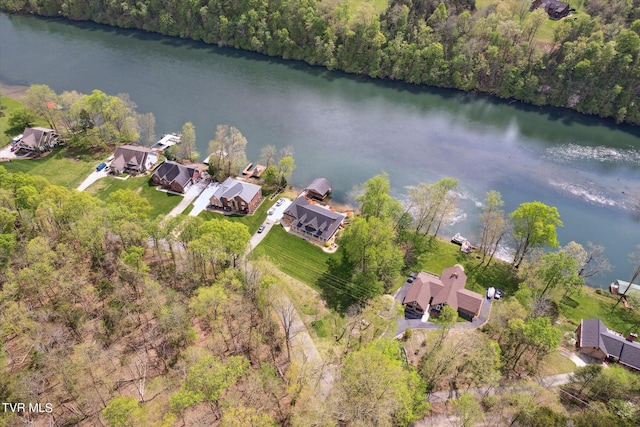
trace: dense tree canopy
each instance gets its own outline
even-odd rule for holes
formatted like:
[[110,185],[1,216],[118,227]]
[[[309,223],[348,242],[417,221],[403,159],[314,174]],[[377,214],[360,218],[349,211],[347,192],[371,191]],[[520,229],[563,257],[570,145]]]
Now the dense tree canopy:
[[581,13],[557,23],[554,36],[538,37],[548,19],[543,10],[528,12],[529,5],[515,0],[500,0],[477,12],[474,0],[393,0],[380,12],[367,2],[356,3],[309,0],[230,2],[198,0],[189,2],[171,1],[74,2],[66,0],[0,0],[0,8],[7,11],[36,13],[47,16],[63,16],[73,20],[88,20],[128,28],[134,28],[254,51],[287,59],[296,59],[373,77],[395,79],[413,83],[487,92],[500,97],[517,99],[537,105],[550,105],[573,108],[581,112],[614,118],[619,122],[640,123],[640,87],[637,83],[640,71],[640,7],[637,2],[618,0],[614,2],[589,1]]

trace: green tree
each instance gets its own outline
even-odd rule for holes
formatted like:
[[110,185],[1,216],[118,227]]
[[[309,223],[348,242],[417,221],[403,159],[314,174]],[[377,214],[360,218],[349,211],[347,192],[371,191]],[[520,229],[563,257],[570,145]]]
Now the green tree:
[[133,427],[139,425],[143,422],[141,418],[142,412],[135,398],[131,397],[117,397],[110,400],[107,406],[102,411],[102,413],[110,427]]
[[32,127],[36,123],[38,116],[34,111],[27,108],[18,108],[9,115],[8,122],[9,127],[16,130],[21,130],[28,127]]
[[416,232],[420,231],[427,235],[433,230],[434,236],[437,236],[442,223],[450,219],[456,208],[458,181],[453,178],[444,178],[433,184],[427,184],[421,183],[417,186],[410,189],[409,194],[411,202],[411,206],[414,213]]
[[388,290],[399,273],[403,263],[402,251],[395,243],[395,235],[391,219],[374,217],[367,218],[363,217],[357,217],[352,222],[343,232],[340,241],[344,248],[346,257],[353,267],[354,275],[353,279],[355,296],[365,299]]
[[390,184],[388,174],[383,173],[368,180],[364,185],[364,192],[355,199],[361,203],[360,210],[363,217],[367,218],[371,217],[384,218],[397,218],[401,211],[401,204],[390,196]]
[[556,231],[556,227],[560,227],[563,225],[558,212],[556,208],[548,206],[541,202],[535,202],[522,203],[515,211],[510,214],[510,219],[513,229],[513,237],[515,241],[516,247],[513,264],[517,269],[526,255],[531,248],[547,246],[553,248],[558,246]]
[[195,160],[199,156],[194,156],[196,153],[196,145],[195,147],[196,139],[195,126],[190,122],[186,122],[182,128],[182,134],[180,140],[179,150],[179,154],[182,158],[191,160]]
[[455,411],[456,419],[455,425],[462,427],[470,427],[474,426],[483,419],[483,412],[480,404],[472,393],[462,393],[453,403]]
[[424,387],[416,372],[402,363],[399,357],[399,347],[396,341],[381,339],[347,355],[333,395],[332,404],[337,415],[342,422],[353,423],[360,425],[377,426],[406,425],[421,418],[427,408],[423,393]]
[[486,193],[483,210],[480,216],[482,227],[482,231],[479,246],[480,250],[483,254],[481,263],[485,262],[488,255],[487,267],[491,262],[506,231],[506,223],[504,210],[500,209],[505,205],[499,192],[493,190]]
[[295,169],[295,162],[293,156],[284,156],[279,160],[278,164],[279,184],[279,188],[285,188],[290,179]]

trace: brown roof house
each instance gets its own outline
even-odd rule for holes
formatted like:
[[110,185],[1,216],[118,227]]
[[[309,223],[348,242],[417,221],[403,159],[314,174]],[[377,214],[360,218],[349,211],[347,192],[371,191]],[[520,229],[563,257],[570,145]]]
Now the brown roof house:
[[405,307],[405,318],[416,319],[422,318],[425,314],[438,315],[444,306],[447,305],[455,309],[461,317],[471,320],[478,316],[484,299],[481,294],[465,289],[467,277],[461,265],[457,264],[455,266],[445,269],[440,277],[426,272],[419,273],[405,296],[403,303]]
[[314,198],[312,199],[322,200],[332,191],[332,187],[330,182],[324,178],[316,178],[305,188],[307,197]]
[[282,224],[286,227],[288,227],[290,232],[315,243],[325,244],[332,239],[346,217],[346,215],[331,210],[323,206],[311,203],[303,196],[296,199],[283,213]]
[[117,147],[114,154],[114,158],[110,165],[110,173],[115,174],[127,173],[132,174],[136,174],[145,172],[153,167],[158,161],[158,156],[156,152],[149,148],[133,145],[126,145]]
[[210,199],[210,205],[228,211],[246,214],[253,212],[258,205],[262,198],[261,186],[234,179],[229,177],[216,189],[213,195]]
[[577,339],[576,346],[580,352],[589,356],[602,360],[618,363],[636,371],[640,370],[640,344],[636,342],[637,334],[629,334],[625,337],[618,333],[607,328],[601,320],[597,318],[591,319],[582,319],[580,324],[576,331]]
[[529,10],[532,11],[538,8],[543,8],[547,13],[551,19],[557,20],[565,17],[569,15],[570,11],[569,4],[561,1],[555,0],[534,0]]
[[180,193],[184,193],[189,186],[191,186],[199,176],[199,172],[197,168],[187,166],[171,161],[165,161],[155,170],[151,178],[153,183],[164,187],[172,191]]
[[59,136],[53,129],[37,127],[30,128],[28,127],[23,130],[23,136],[20,142],[20,148],[23,149],[33,151],[38,151],[42,152],[54,148],[59,142]]

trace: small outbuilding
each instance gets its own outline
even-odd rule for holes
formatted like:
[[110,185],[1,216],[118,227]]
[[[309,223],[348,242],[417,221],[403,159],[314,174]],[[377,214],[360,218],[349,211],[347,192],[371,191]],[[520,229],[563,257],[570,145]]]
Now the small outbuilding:
[[318,200],[322,200],[326,198],[328,194],[332,191],[332,187],[330,182],[324,178],[315,178],[305,189],[307,197]]

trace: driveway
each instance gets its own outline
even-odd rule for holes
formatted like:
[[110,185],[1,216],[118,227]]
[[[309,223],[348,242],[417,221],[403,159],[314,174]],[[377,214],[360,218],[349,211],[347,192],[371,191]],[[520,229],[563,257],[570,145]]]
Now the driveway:
[[0,159],[7,159],[12,160],[17,158],[14,151],[13,153],[11,150],[11,144],[10,144],[5,147],[1,149],[0,150]]
[[[89,187],[93,183],[102,178],[107,177],[108,173],[108,168],[106,167],[100,171],[94,170],[77,188],[78,191],[83,191]],[[111,162],[104,162],[107,163],[107,166],[110,166]],[[97,162],[96,166],[99,164]]]
[[[279,206],[273,205],[274,212],[270,215],[268,215],[264,223],[265,228],[262,233],[255,233],[251,238],[249,243],[249,247],[247,253],[254,249],[266,236],[271,229],[275,225],[279,225],[280,220],[282,217],[284,212],[289,206],[292,202],[288,199],[284,199],[286,200]],[[262,203],[268,203],[266,201]]]
[[173,217],[178,215],[182,213],[193,201],[197,197],[201,194],[206,187],[208,182],[203,180],[197,182],[189,187],[183,196],[183,200],[167,214],[167,217]]
[[193,203],[194,207],[189,214],[189,216],[196,216],[200,213],[206,209],[210,202],[211,198],[220,184],[216,182],[212,182],[202,191],[198,197]]
[[[469,330],[476,329],[484,325],[489,319],[493,299],[483,298],[483,303],[479,314],[477,318],[470,322],[457,322],[450,330]],[[407,319],[403,317],[398,319],[398,327],[396,332],[396,336],[400,335],[407,329],[420,329],[433,330],[438,329],[438,325],[432,322],[423,322],[419,319]],[[412,283],[405,282],[398,292],[396,293],[395,298],[398,304],[402,304],[405,296]]]

